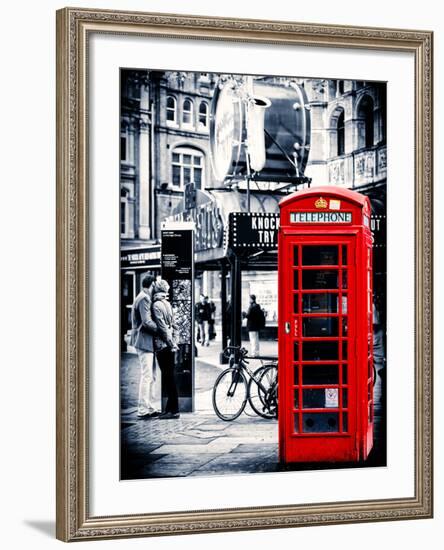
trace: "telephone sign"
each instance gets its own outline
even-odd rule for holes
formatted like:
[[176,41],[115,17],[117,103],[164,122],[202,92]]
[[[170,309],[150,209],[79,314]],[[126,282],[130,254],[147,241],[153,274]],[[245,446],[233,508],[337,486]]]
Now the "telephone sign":
[[352,223],[352,212],[290,212],[290,219],[292,223]]

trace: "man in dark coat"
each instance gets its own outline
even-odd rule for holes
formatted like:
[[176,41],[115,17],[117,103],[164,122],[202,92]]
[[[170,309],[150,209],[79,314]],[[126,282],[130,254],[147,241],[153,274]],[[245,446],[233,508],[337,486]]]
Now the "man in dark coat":
[[265,318],[262,309],[259,304],[256,303],[256,297],[253,293],[250,297],[250,303],[249,308],[245,316],[247,320],[247,329],[249,334],[250,344],[250,356],[255,357],[259,355],[259,330],[264,328],[264,322]]
[[152,320],[151,309],[152,298],[151,300],[152,285],[154,280],[153,274],[146,274],[142,280],[142,289],[133,303],[131,315],[132,324],[131,339],[131,345],[135,348],[139,358],[140,372],[138,406],[137,416],[141,418],[146,418],[159,416],[160,412],[155,407],[153,403],[153,388],[155,380],[153,335],[157,333],[157,324]]
[[210,306],[208,302],[203,294],[201,294],[199,302],[195,306],[195,319],[198,325],[198,342],[199,338],[202,346],[206,345],[207,347],[209,344],[209,322],[211,318],[211,310]]

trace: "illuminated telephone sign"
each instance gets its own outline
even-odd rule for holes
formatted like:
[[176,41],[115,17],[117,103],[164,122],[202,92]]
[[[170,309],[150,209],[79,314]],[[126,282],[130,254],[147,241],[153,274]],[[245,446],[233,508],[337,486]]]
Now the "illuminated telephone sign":
[[372,237],[368,221],[370,217],[370,203],[368,198],[351,190],[329,186],[308,189],[294,193],[280,202],[280,225],[278,238],[279,372],[279,452],[281,462],[329,462],[365,460],[373,445],[373,409]]

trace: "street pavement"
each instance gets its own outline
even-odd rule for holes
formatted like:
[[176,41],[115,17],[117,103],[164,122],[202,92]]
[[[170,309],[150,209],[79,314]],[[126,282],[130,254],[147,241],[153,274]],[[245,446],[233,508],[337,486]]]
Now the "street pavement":
[[[213,385],[218,375],[227,365],[219,365],[220,342],[212,341],[209,347],[198,346],[195,371],[195,413],[181,413],[180,419],[137,419],[137,402],[139,371],[137,356],[132,353],[123,353],[121,363],[121,479],[134,479],[255,473],[292,470],[346,467],[346,464],[303,464],[283,465],[278,462],[278,431],[277,420],[259,418],[248,405],[240,417],[232,422],[221,421],[214,412],[211,399]],[[378,403],[375,412],[375,420],[377,431],[375,450],[365,465],[382,465],[385,461],[385,445],[380,441],[382,433],[380,429],[380,377],[374,392]],[[277,356],[277,342],[261,342],[261,355]],[[157,406],[160,410],[160,378],[159,374],[155,393]],[[262,363],[258,359],[250,360],[250,366],[254,369]],[[244,346],[248,348],[248,342],[243,342]]]

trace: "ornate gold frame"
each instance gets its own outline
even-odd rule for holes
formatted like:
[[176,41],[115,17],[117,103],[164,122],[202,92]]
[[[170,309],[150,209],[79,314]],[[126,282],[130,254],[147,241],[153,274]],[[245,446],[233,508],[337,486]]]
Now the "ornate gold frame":
[[[282,22],[65,8],[57,12],[57,538],[66,541],[104,538],[208,532],[432,517],[432,471],[432,52],[433,32],[423,31],[324,25]],[[414,53],[416,73],[415,96],[415,255],[415,292],[416,322],[415,363],[415,497],[384,500],[217,510],[104,517],[91,517],[88,508],[88,444],[87,375],[88,371],[87,264],[88,237],[87,216],[87,160],[86,47],[89,34],[94,32],[270,43],[402,51]]]

